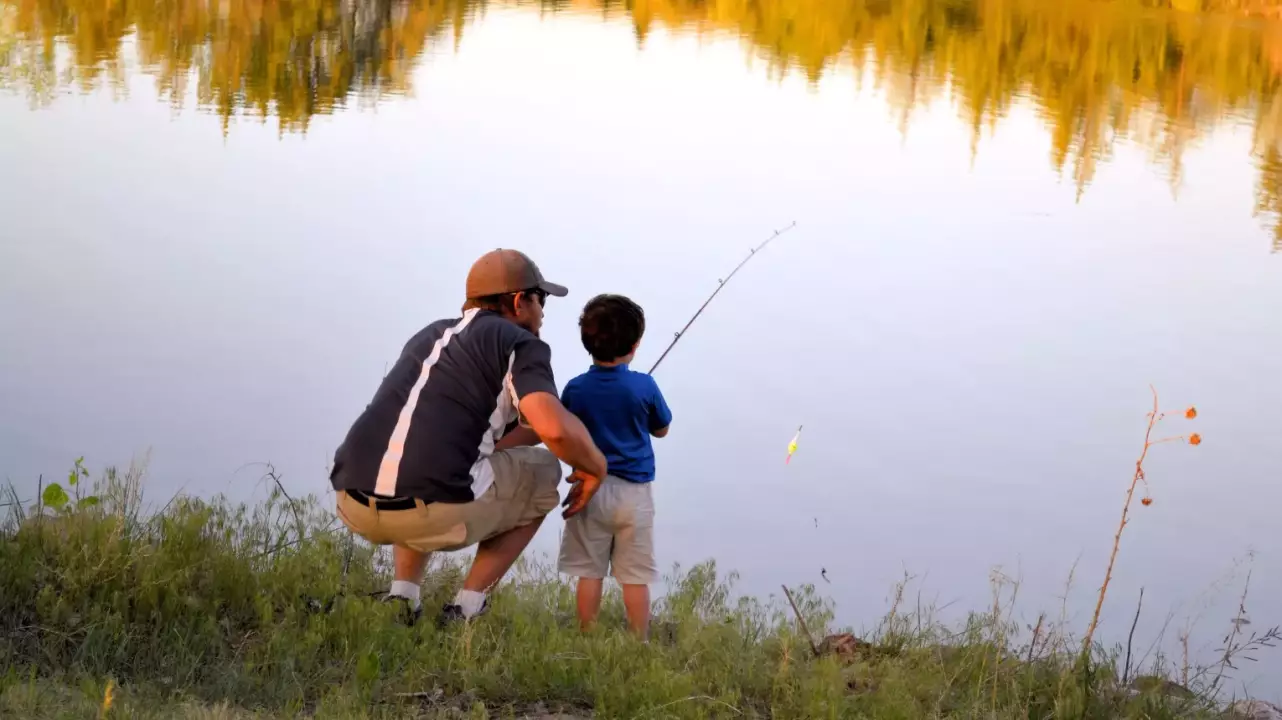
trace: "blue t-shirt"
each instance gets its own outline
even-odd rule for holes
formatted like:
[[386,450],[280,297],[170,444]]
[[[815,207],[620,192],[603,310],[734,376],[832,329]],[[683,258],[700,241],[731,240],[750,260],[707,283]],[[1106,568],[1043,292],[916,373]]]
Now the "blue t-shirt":
[[592,438],[607,459],[609,474],[630,482],[643,483],[652,481],[655,476],[655,462],[650,433],[667,427],[671,422],[671,413],[657,385],[651,376],[629,370],[627,365],[608,367],[594,365],[586,372],[570,380],[562,394],[562,403],[584,423]]

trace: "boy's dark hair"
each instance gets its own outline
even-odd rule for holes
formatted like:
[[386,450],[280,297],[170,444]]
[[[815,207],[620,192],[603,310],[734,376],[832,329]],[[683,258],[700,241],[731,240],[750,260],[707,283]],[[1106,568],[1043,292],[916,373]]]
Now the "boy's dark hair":
[[645,320],[642,308],[630,299],[621,295],[601,294],[591,299],[585,306],[579,321],[583,346],[597,362],[611,362],[630,353],[643,335],[645,330]]

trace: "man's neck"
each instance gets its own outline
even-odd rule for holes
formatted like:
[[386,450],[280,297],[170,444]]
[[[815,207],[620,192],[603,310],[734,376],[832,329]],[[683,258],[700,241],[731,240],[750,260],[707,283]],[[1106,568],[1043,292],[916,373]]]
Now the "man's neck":
[[595,366],[608,369],[626,365],[628,364],[628,358],[621,358],[611,361],[604,361],[594,360],[593,362]]
[[517,321],[516,317],[511,314],[487,308],[480,308],[481,313],[488,313],[499,317],[523,329],[537,337],[539,337],[539,333],[531,330],[527,327]]

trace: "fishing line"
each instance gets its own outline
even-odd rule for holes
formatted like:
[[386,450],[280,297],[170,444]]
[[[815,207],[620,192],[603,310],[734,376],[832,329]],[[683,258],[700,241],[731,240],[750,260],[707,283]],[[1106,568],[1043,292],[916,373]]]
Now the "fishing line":
[[[772,241],[796,227],[796,220],[783,228],[774,230],[772,234],[757,246],[751,249],[747,257],[740,261],[725,278],[719,280],[717,286],[680,330],[675,333],[673,338],[646,374],[652,375],[666,357],[713,300],[729,282],[739,270],[768,246]],[[802,428],[798,427],[797,435],[789,445],[788,461],[796,450],[796,446]],[[826,567],[820,571],[825,582],[831,582],[828,577]],[[816,530],[818,528],[818,520],[816,516],[815,521]]]
[[742,260],[724,279],[719,279],[717,287],[708,297],[684,326],[674,334],[674,337],[647,373],[652,375],[660,364],[712,301],[739,270],[775,239],[796,227],[797,223],[795,219],[791,224],[781,229],[774,230],[772,235],[750,251],[749,255]]

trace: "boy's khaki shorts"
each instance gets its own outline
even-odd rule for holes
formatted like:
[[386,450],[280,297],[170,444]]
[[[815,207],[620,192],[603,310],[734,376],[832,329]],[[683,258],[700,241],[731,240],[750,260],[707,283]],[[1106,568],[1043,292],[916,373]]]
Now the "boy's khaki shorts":
[[372,543],[398,545],[422,552],[459,550],[542,518],[558,506],[560,501],[558,486],[562,473],[559,461],[546,448],[520,447],[494,453],[489,459],[494,473],[493,483],[482,496],[469,503],[460,504],[415,502],[415,507],[399,510],[379,510],[361,503],[344,491],[338,492],[337,512],[351,530]]
[[655,558],[653,534],[654,506],[650,483],[635,483],[607,475],[598,491],[583,511],[567,520],[561,544],[558,567],[561,573],[582,578],[604,578],[608,572],[622,584],[644,585],[657,581],[658,576]]

